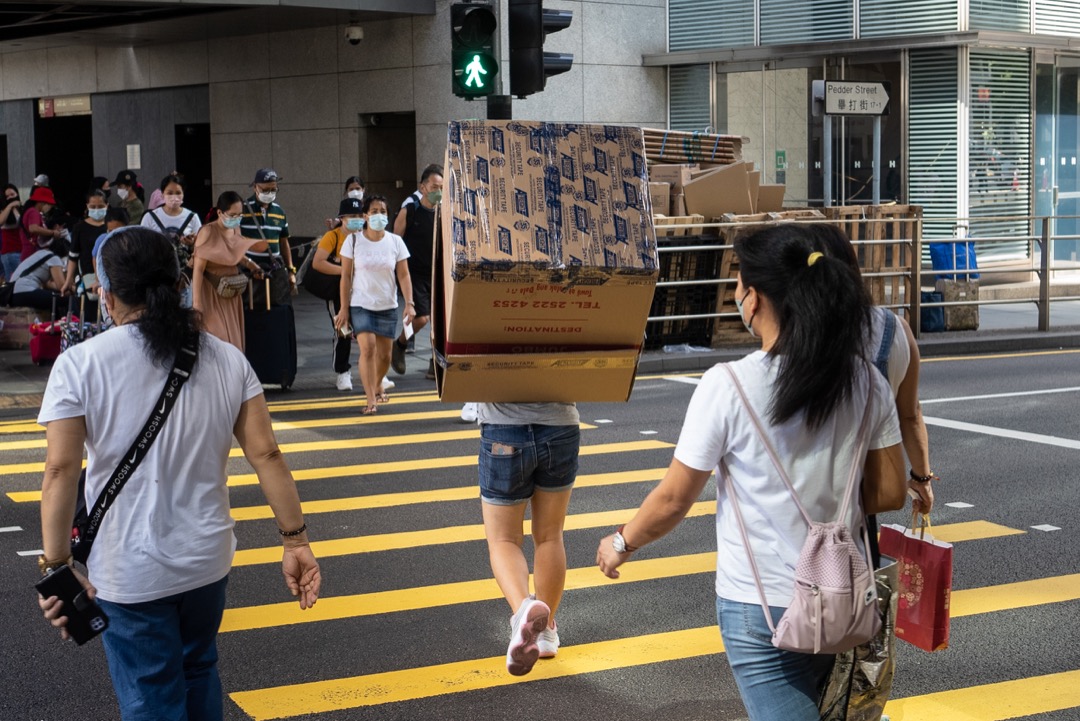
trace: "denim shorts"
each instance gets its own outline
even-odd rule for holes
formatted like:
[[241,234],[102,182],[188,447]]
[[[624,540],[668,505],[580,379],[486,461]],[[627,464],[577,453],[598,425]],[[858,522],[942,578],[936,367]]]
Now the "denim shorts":
[[480,490],[483,501],[498,505],[514,505],[527,502],[537,490],[552,492],[570,490],[577,474],[580,431],[578,426],[515,425],[483,424],[481,428],[481,445],[479,459]]
[[[819,721],[818,700],[834,664],[835,655],[797,653],[776,648],[771,642],[772,632],[767,623],[761,605],[738,602],[717,597],[717,614],[726,655],[748,714],[750,721]],[[778,607],[769,607],[775,625],[787,609]]]
[[393,338],[397,337],[397,326],[399,314],[397,308],[388,309],[384,311],[373,311],[355,306],[350,306],[350,317],[354,333],[371,333],[384,337]]

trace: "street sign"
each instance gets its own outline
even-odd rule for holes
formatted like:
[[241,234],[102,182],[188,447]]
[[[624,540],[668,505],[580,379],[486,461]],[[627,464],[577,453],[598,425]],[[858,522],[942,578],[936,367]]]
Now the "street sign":
[[891,89],[890,82],[825,81],[824,104],[825,113],[829,115],[853,115],[876,116],[887,115],[889,111],[889,94]]

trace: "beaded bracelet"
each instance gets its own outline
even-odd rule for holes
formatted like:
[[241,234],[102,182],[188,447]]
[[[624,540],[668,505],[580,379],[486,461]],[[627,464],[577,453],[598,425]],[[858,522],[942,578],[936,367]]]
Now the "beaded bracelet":
[[933,480],[940,480],[938,476],[931,470],[927,476],[920,476],[915,473],[913,469],[911,469],[909,475],[912,480],[918,483],[927,483]]
[[305,522],[301,527],[293,531],[284,531],[279,529],[279,534],[284,537],[291,537],[299,535],[307,530],[307,526]]

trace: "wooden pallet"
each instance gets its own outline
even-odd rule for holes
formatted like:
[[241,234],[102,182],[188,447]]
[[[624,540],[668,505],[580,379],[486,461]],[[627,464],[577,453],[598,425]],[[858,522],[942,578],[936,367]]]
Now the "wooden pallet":
[[653,219],[655,225],[676,226],[674,227],[656,227],[656,237],[696,235],[701,233],[704,216],[695,214],[686,216],[667,216],[660,214],[654,214]]

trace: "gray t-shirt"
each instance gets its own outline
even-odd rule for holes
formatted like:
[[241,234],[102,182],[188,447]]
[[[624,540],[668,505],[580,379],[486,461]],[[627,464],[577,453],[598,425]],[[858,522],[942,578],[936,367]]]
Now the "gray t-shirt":
[[[50,268],[55,267],[63,269],[66,264],[65,260],[56,256],[51,250],[41,249],[26,258],[14,272],[11,277],[16,281],[12,292],[17,293],[30,292],[44,288],[50,277]],[[27,272],[32,266],[40,261],[43,256],[49,256],[47,260],[39,265],[31,272]]]
[[575,403],[542,402],[544,403],[477,403],[478,417],[481,423],[503,425],[539,425],[558,426],[579,424],[579,414]]

